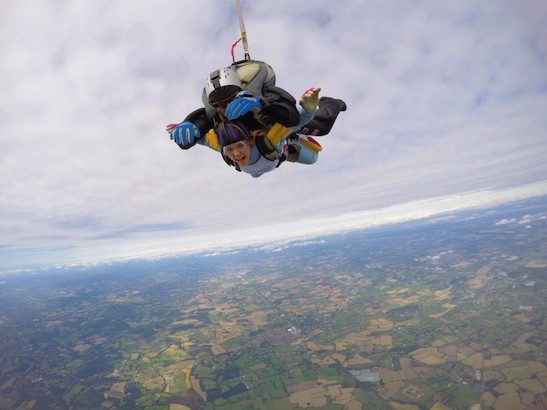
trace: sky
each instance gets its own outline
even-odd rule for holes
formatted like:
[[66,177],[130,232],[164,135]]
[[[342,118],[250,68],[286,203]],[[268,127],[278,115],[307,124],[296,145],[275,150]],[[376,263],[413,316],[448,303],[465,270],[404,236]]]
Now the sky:
[[[322,95],[340,98],[348,103],[329,135],[320,138],[323,149],[315,165],[287,164],[256,179],[227,166],[218,153],[200,145],[183,152],[169,138],[164,126],[179,121],[201,105],[201,91],[208,73],[231,63],[230,47],[240,36],[234,0],[157,0],[148,3],[129,0],[2,0],[0,8],[0,271],[30,266],[112,258],[158,252],[181,252],[190,249],[374,224],[547,193],[547,13],[547,3],[541,0],[481,2],[474,0],[427,1],[335,0],[241,0],[252,58],[267,61],[276,70],[277,84],[298,98],[309,87],[321,87]],[[235,59],[244,58],[240,46]]]

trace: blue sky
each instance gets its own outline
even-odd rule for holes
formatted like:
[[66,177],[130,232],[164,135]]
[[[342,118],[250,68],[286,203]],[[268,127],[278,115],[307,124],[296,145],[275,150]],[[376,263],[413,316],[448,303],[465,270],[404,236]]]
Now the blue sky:
[[450,209],[547,193],[547,4],[543,0],[482,2],[474,1],[366,1],[360,0],[242,1],[252,57],[270,62],[276,71],[278,84],[297,97],[312,85],[322,87],[322,94],[345,99],[348,106],[329,135],[320,139],[324,149],[315,165],[287,164],[257,180],[227,167],[217,153],[200,146],[184,152],[173,144],[164,130],[166,124],[180,121],[201,103],[201,90],[208,73],[231,62],[230,47],[240,34],[233,0],[83,1],[32,1],[4,0],[0,7],[0,271],[36,264],[52,264],[158,252],[176,252],[191,248],[327,229],[378,222],[388,210],[390,220],[438,212],[450,201]]

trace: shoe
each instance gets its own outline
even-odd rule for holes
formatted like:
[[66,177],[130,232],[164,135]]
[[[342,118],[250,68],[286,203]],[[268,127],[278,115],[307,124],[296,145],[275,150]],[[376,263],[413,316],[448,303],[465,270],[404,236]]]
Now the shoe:
[[321,105],[321,102],[324,101],[328,101],[331,103],[335,103],[339,109],[339,111],[346,111],[347,107],[345,102],[344,101],[340,99],[336,99],[329,97],[321,97],[319,100],[319,105]]

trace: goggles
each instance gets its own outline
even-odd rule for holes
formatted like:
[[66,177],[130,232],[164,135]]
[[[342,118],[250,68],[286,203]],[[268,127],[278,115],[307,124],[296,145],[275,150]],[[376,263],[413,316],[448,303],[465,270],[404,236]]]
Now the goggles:
[[223,147],[223,152],[225,155],[232,156],[235,151],[239,151],[240,152],[246,150],[249,146],[249,142],[247,141],[239,141]]
[[223,99],[212,101],[210,101],[211,106],[216,109],[225,109],[230,102],[234,99],[236,94],[234,94]]

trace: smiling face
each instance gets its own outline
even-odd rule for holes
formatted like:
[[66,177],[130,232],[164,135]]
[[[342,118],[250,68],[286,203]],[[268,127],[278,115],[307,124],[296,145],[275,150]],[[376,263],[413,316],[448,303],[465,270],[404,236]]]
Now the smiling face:
[[223,153],[229,158],[236,164],[241,167],[249,165],[251,154],[252,142],[248,140],[238,141],[228,145],[223,148]]

